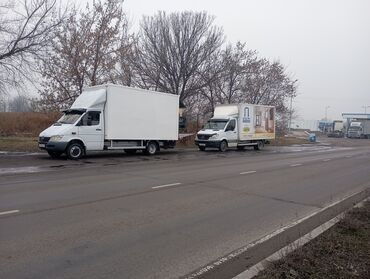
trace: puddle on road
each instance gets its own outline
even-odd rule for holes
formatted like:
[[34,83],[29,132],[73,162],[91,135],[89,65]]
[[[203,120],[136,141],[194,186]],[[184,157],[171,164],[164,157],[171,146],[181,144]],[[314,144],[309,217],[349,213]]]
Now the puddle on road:
[[41,168],[39,167],[18,167],[16,168],[0,168],[0,175],[9,174],[27,173],[34,173],[41,172]]

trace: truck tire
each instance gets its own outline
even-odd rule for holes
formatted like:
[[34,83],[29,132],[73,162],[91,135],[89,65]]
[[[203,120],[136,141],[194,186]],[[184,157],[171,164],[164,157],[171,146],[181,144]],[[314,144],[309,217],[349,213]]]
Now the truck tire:
[[227,150],[228,146],[227,142],[226,140],[222,140],[219,146],[219,151],[221,152],[225,152]]
[[158,149],[158,144],[156,142],[152,141],[150,141],[147,145],[145,150],[145,154],[148,155],[155,155],[157,153]]
[[80,143],[76,142],[72,143],[67,147],[67,149],[66,153],[68,158],[72,160],[77,160],[83,157],[84,153],[84,148]]
[[264,143],[261,139],[260,141],[257,141],[257,145],[254,146],[254,150],[262,150],[264,146]]
[[201,151],[205,151],[206,149],[206,147],[204,146],[198,146],[199,150]]
[[62,154],[62,152],[52,151],[47,151],[47,152],[51,158],[55,159],[60,157]]

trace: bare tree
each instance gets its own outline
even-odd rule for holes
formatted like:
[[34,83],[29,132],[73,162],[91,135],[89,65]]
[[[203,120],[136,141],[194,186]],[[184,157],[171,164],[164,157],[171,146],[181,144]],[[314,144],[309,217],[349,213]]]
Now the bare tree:
[[206,85],[201,77],[201,75],[210,70],[207,59],[215,53],[223,43],[224,37],[222,29],[213,26],[213,17],[209,16],[204,12],[200,13],[192,12],[186,12],[166,14],[165,12],[159,12],[153,16],[145,16],[141,23],[141,29],[132,62],[137,77],[135,81],[136,85],[142,87],[171,93],[180,95],[180,100],[183,101],[193,94],[195,94]]
[[14,97],[9,101],[9,111],[14,112],[27,112],[32,110],[31,104],[31,100],[25,96],[23,95],[19,95]]
[[126,45],[125,41],[128,27],[125,15],[122,10],[122,1],[118,0],[95,1],[91,9],[88,5],[82,13],[73,8],[67,20],[58,30],[53,41],[53,47],[49,54],[49,59],[43,61],[41,71],[45,79],[43,84],[44,88],[40,93],[42,98],[43,105],[49,108],[59,109],[69,106],[76,98],[81,93],[84,86],[93,86],[108,82],[115,82],[119,79],[118,64],[124,52]]
[[23,85],[25,80],[32,82],[32,70],[34,70],[35,61],[38,59],[40,54],[49,46],[50,40],[50,36],[54,30],[61,22],[62,18],[57,10],[56,0],[25,0],[23,1],[8,1],[0,5],[0,94],[8,93],[10,89],[18,88]]
[[214,74],[213,76],[204,76],[207,86],[201,91],[203,96],[211,102],[212,111],[216,104],[233,103],[243,100],[242,91],[246,79],[251,70],[251,66],[256,60],[256,52],[246,49],[245,44],[238,42],[235,46],[229,45],[217,55],[213,61],[213,66],[212,67]]
[[246,102],[256,104],[272,105],[276,107],[277,111],[283,113],[287,111],[287,100],[296,96],[297,86],[297,80],[293,81],[286,72],[285,67],[278,61],[271,62],[264,58],[258,60],[251,64],[251,68],[247,77],[243,89],[242,87],[243,100]]
[[278,62],[271,62],[263,58],[258,58],[258,52],[247,49],[245,44],[239,42],[234,46],[229,45],[212,59],[213,71],[214,75],[203,75],[203,79],[207,81],[207,86],[201,89],[200,93],[206,101],[202,105],[205,113],[212,112],[216,104],[238,103],[242,102],[246,103],[270,105],[276,106],[278,113],[282,114],[287,113],[287,101],[296,96],[296,81],[292,81],[282,64]]

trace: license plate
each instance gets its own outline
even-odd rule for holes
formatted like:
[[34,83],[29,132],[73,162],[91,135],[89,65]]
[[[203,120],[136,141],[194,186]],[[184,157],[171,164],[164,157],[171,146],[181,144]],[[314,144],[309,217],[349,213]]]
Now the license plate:
[[206,146],[206,144],[204,143],[199,143],[199,146]]
[[40,149],[41,148],[45,148],[45,144],[39,144]]

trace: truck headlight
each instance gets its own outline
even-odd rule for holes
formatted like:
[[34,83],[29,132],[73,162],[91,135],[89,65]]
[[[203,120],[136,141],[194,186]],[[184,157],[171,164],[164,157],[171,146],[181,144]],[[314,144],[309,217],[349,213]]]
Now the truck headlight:
[[60,141],[63,137],[64,136],[58,135],[54,135],[56,136],[52,136],[50,139],[51,142],[56,142]]
[[213,134],[209,139],[215,140],[213,139],[218,139],[219,135],[220,134]]

